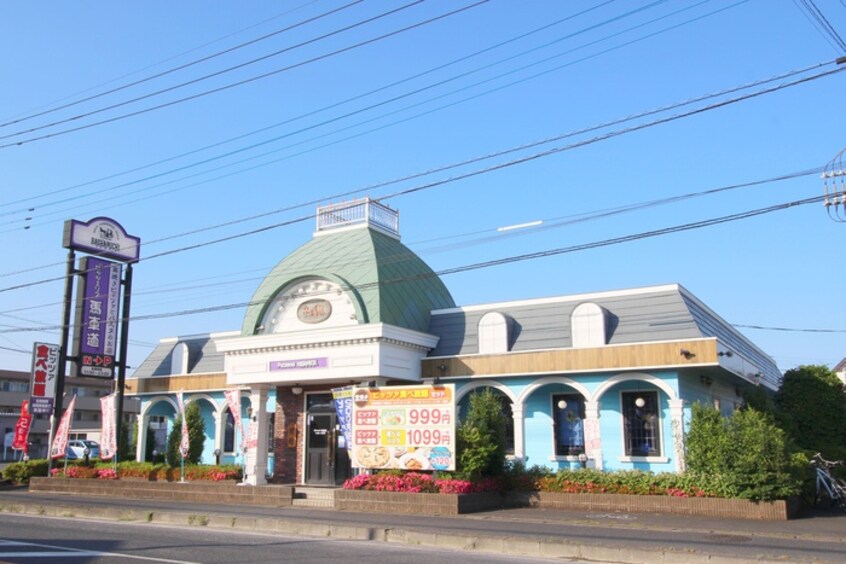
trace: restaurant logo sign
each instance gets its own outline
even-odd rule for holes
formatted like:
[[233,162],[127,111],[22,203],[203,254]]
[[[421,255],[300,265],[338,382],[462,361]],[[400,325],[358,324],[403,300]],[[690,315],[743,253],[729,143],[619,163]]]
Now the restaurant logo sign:
[[324,357],[318,358],[299,359],[276,361],[271,361],[269,365],[269,369],[271,372],[276,371],[281,371],[303,369],[315,369],[328,367],[328,358]]
[[129,263],[137,262],[140,257],[140,238],[128,235],[121,225],[112,219],[104,217],[98,217],[86,222],[75,220],[69,220],[65,222],[64,228],[63,247],[83,251],[91,254]]

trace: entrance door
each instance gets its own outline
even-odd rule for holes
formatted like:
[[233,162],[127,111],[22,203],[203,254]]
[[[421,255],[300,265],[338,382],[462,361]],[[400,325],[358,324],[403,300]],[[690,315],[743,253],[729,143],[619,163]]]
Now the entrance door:
[[306,466],[306,484],[313,484],[334,485],[336,479],[335,475],[336,465],[336,413],[308,413],[307,419]]

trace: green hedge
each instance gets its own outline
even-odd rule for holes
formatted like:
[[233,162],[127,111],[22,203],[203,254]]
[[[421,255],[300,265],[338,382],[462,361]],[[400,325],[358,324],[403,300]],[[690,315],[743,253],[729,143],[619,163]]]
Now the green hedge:
[[[117,474],[119,478],[145,479],[155,481],[175,481],[181,478],[181,468],[145,462],[128,461],[117,463]],[[186,480],[201,480],[216,481],[241,479],[241,467],[234,465],[185,465],[185,476]],[[47,477],[47,459],[10,463],[3,472],[3,478],[16,485],[27,485],[31,477]],[[97,478],[99,470],[115,468],[114,464],[106,462],[91,463],[87,466],[80,462],[74,462],[67,465],[68,470],[73,469],[68,477],[83,478]],[[60,461],[53,464],[53,474],[59,476],[65,476],[65,463]]]

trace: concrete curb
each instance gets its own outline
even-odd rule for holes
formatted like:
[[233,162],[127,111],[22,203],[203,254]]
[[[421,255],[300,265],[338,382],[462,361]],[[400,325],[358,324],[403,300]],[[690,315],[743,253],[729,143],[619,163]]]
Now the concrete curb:
[[698,551],[679,551],[670,547],[644,549],[605,543],[588,543],[567,538],[553,539],[542,537],[447,533],[421,528],[382,528],[364,525],[359,526],[333,523],[315,523],[283,518],[239,517],[216,513],[200,513],[109,508],[80,505],[4,503],[0,507],[0,513],[22,514],[52,517],[73,518],[221,529],[253,532],[258,531],[299,536],[359,541],[370,541],[443,548],[452,550],[494,553],[506,555],[551,558],[565,558],[631,564],[654,563],[677,563],[740,564],[783,563],[786,559],[777,555],[758,555],[753,559]]

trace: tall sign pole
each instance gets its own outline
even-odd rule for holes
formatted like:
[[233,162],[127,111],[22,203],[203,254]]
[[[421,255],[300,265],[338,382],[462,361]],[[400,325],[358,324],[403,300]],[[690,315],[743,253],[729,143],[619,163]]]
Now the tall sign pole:
[[[74,376],[94,378],[114,379],[117,367],[116,397],[117,401],[116,435],[120,437],[128,343],[132,265],[140,259],[140,238],[128,234],[117,221],[104,217],[97,217],[87,222],[68,220],[64,224],[63,246],[69,249],[59,369],[56,386],[56,407],[51,430],[51,445],[58,421],[62,414],[66,362],[71,360]],[[70,326],[70,304],[75,273],[81,276],[80,287],[77,291],[77,313],[73,341],[69,340]],[[82,269],[75,270],[75,251],[81,251],[91,255],[81,260]],[[118,313],[120,284],[123,285],[123,309]],[[126,264],[126,276],[121,282],[121,262]],[[72,343],[73,355],[67,354]],[[120,316],[120,331],[117,323]]]
[[64,382],[66,375],[66,363],[68,359],[67,350],[68,352],[70,326],[71,304],[75,271],[75,251],[71,247],[68,253],[61,325],[61,332],[58,368],[56,378],[54,409],[50,424],[50,430],[48,438],[48,477],[52,475],[51,471],[53,460],[50,451],[58,422],[60,421],[63,412]]
[[124,392],[127,361],[130,309],[132,278],[132,263],[127,264],[123,285],[123,307],[121,325],[121,336],[119,358],[116,391],[116,416],[115,431],[118,445],[117,452],[120,453],[123,421]]

